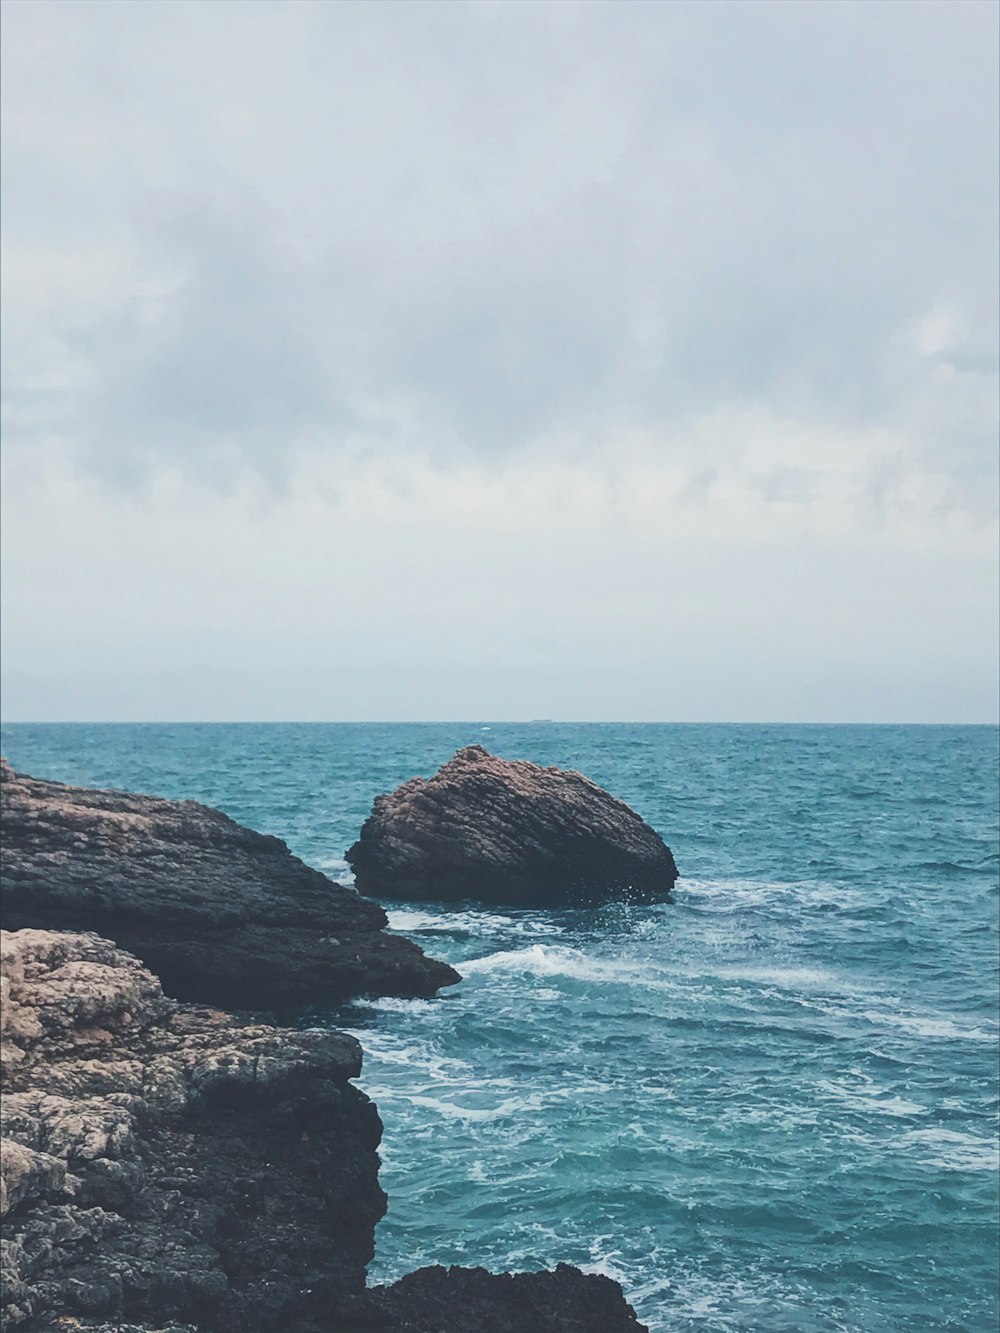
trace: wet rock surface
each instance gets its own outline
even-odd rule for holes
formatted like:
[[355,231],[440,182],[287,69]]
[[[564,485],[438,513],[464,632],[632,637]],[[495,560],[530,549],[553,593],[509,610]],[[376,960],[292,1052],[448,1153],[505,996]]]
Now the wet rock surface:
[[386,933],[383,909],[299,861],[280,839],[258,833],[203,805],[128,793],[84,789],[18,775],[3,760],[1,776],[3,844],[1,892],[5,927],[97,931],[138,956],[156,973],[171,996],[227,1008],[293,1012],[308,1006],[333,1006],[355,995],[429,996],[460,979],[450,966],[429,958],[412,941]]
[[413,778],[388,795],[378,796],[357,842],[346,853],[361,893],[408,900],[460,901],[469,899],[500,905],[539,906],[588,903],[610,898],[645,900],[667,897],[678,876],[673,856],[658,834],[625,804],[579,773],[494,757],[479,745],[462,749],[430,779]]

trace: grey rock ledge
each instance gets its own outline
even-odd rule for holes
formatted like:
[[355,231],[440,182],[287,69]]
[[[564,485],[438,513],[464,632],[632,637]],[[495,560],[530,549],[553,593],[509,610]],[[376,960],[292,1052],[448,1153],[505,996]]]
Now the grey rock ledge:
[[260,834],[201,804],[116,791],[93,790],[27,777],[0,760],[0,809],[4,833],[0,899],[5,927],[93,931],[110,938],[149,965],[172,997],[226,1008],[290,1014],[311,1006],[330,1008],[356,995],[428,997],[461,979],[453,967],[428,957],[411,940],[387,933],[384,909],[300,861],[279,838]]

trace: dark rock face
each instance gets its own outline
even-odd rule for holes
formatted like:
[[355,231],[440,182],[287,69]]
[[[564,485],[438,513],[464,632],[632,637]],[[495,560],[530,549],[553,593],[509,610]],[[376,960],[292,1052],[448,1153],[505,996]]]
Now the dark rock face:
[[260,834],[201,804],[117,792],[87,790],[18,775],[3,761],[1,779],[3,833],[1,896],[6,927],[93,931],[109,937],[142,959],[158,975],[170,996],[227,1008],[292,1012],[308,1006],[331,1006],[358,994],[428,997],[461,978],[451,967],[427,957],[412,941],[386,934],[383,909],[299,861],[280,839]]
[[189,1323],[216,1333],[329,1326],[315,1320],[362,1293],[376,1224],[385,1211],[385,1196],[378,1184],[380,1121],[374,1105],[348,1081],[360,1073],[361,1051],[355,1039],[336,1032],[282,1031],[166,1000],[156,980],[134,959],[98,936],[35,931],[2,932],[4,1016],[2,1133],[3,1289],[4,1327],[51,1327],[57,1315],[152,1324]]
[[667,896],[678,876],[673,856],[658,834],[630,808],[579,773],[495,758],[479,745],[462,749],[431,779],[412,778],[391,794],[379,796],[357,842],[346,853],[361,893],[410,900],[476,900],[497,904],[531,906],[591,902],[614,897],[644,901]]
[[382,1326],[410,1333],[561,1333],[646,1333],[616,1283],[604,1276],[583,1274],[578,1269],[560,1263],[554,1271],[495,1275],[482,1268],[430,1267],[417,1270],[390,1287],[372,1289],[368,1298],[389,1322]]

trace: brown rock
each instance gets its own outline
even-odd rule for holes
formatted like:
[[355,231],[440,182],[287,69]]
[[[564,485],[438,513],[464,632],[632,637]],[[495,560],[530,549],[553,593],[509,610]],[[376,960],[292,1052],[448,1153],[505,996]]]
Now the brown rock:
[[538,906],[592,902],[609,898],[645,900],[667,897],[678,876],[673,856],[658,834],[629,807],[577,772],[500,759],[476,744],[461,750],[431,779],[412,778],[391,794],[379,796],[357,842],[346,853],[361,893],[410,900],[473,900],[504,905]]

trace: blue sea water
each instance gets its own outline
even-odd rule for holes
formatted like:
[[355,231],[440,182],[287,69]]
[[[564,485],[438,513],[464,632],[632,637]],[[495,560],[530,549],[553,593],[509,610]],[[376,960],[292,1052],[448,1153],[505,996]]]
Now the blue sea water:
[[388,1280],[422,1263],[481,1263],[498,1270],[572,1263],[617,1277],[651,1329],[815,1333],[998,1329],[998,731],[992,727],[477,724],[434,725],[8,725],[2,747],[16,768],[44,777],[200,799],[259,829],[281,835],[300,856],[337,877],[374,796],[416,773],[429,775],[461,745],[479,741],[498,754],[580,769],[634,806],[671,844],[682,875],[672,904],[534,912],[387,904],[392,925],[460,968],[465,981],[434,1001],[378,1000],[312,1019],[349,1027],[366,1048],[363,1082],[385,1121],[383,1181],[391,1199],[370,1276]]

